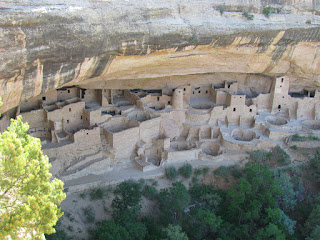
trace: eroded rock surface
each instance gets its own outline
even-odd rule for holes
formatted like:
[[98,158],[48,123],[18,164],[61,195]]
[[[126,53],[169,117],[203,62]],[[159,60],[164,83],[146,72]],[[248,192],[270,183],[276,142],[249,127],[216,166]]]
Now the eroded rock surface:
[[[260,92],[269,90],[271,82],[268,77],[277,74],[285,74],[290,77],[292,90],[300,91],[303,86],[320,87],[320,67],[319,47],[320,43],[319,14],[320,0],[296,1],[275,1],[253,0],[246,1],[174,0],[162,1],[120,0],[36,0],[27,0],[21,1],[7,0],[0,3],[0,94],[4,103],[0,112],[4,112],[17,106],[20,102],[53,89],[68,85],[79,85],[86,88],[130,89],[137,88],[161,88],[171,84],[183,84],[194,81],[208,83],[213,81],[236,80],[249,87],[243,91]],[[260,13],[267,4],[282,9],[280,14],[271,14],[268,18]],[[250,21],[243,16],[244,10],[254,14],[254,20]],[[223,6],[224,11],[222,15],[218,9]]]

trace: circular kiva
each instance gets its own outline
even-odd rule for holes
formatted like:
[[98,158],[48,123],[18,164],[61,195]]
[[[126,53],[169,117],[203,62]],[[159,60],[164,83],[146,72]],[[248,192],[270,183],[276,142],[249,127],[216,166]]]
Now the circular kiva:
[[303,121],[302,122],[302,126],[303,126],[312,130],[320,130],[320,120],[305,120]]
[[200,104],[192,105],[192,108],[197,109],[210,109],[212,106],[209,104],[202,103],[204,104]]
[[206,142],[201,145],[202,151],[206,154],[210,155],[215,156],[219,155],[220,147],[217,143],[207,142]]
[[135,120],[141,122],[151,119],[151,117],[149,113],[141,111],[134,111],[136,112],[132,112],[128,114],[128,118],[131,120]]
[[241,129],[237,128],[239,129],[234,129],[231,134],[231,135],[235,140],[242,141],[250,141],[256,138],[256,133],[254,131],[247,129]]
[[266,118],[266,121],[271,124],[273,125],[277,125],[278,126],[287,124],[288,122],[285,118],[273,116],[270,116]]

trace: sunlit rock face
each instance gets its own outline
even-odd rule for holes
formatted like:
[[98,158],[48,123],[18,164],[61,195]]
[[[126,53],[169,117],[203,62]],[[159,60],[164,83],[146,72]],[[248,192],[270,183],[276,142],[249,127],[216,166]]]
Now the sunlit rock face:
[[[272,1],[258,0],[237,1],[187,0],[147,1],[135,0],[122,1],[114,0],[39,0],[35,1],[29,0],[19,1],[8,0],[0,2],[0,94],[4,103],[0,112],[4,112],[17,106],[20,102],[50,90],[68,85],[78,85],[85,88],[111,88],[122,89],[143,88],[148,89],[192,83],[220,82],[226,80],[238,80],[241,86],[240,90],[248,94],[268,91],[271,85],[270,76],[284,74],[290,77],[292,91],[298,91],[305,87],[315,88],[320,86],[320,11],[320,0],[294,1],[276,0]],[[280,14],[271,13],[269,18],[260,13],[268,3],[275,9],[281,9]],[[242,16],[245,10],[254,15],[254,20],[249,20]]]

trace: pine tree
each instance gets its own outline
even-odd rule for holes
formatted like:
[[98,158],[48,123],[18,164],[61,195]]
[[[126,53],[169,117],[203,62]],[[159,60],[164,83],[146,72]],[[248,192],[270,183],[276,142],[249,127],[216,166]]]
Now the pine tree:
[[47,157],[43,153],[41,149],[40,139],[29,136],[27,133],[29,127],[27,123],[23,123],[20,116],[16,120],[12,120],[10,126],[7,131],[0,135],[0,239],[31,239],[44,239],[44,233],[49,234],[55,232],[53,227],[63,214],[59,206],[61,202],[66,196],[63,192],[63,182],[57,179],[50,180],[51,174],[48,172],[51,166]]

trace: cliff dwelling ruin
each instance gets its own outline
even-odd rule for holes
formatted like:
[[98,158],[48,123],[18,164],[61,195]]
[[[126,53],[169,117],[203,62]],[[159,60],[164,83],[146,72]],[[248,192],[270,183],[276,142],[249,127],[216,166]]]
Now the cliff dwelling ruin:
[[[90,175],[98,175],[112,169],[112,166],[130,161],[135,163],[135,167],[144,172],[173,163],[200,159],[209,161],[226,160],[240,152],[270,148],[280,144],[290,144],[290,138],[297,133],[302,136],[315,135],[320,135],[320,92],[316,90],[311,91],[305,90],[303,95],[297,95],[289,93],[289,78],[285,76],[276,76],[273,80],[271,91],[254,97],[248,97],[238,91],[238,81],[227,81],[222,85],[209,84],[199,85],[186,84],[172,89],[167,88],[155,90],[85,89],[74,86],[50,91],[21,103],[17,110],[17,115],[21,115],[24,121],[29,123],[30,127],[29,132],[32,136],[40,138],[44,152],[50,159],[54,176],[62,178],[66,182],[76,179],[80,179]],[[1,130],[5,129],[8,123],[8,114],[3,114],[1,120]]]

